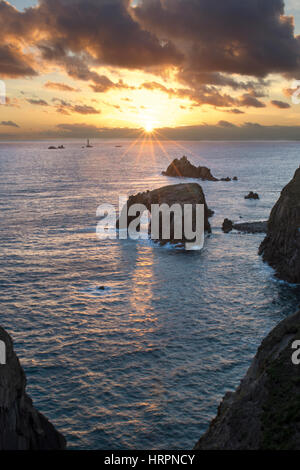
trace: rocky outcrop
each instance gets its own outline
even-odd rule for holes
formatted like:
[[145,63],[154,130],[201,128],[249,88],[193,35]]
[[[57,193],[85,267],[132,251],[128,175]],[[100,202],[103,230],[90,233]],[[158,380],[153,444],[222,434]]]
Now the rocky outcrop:
[[[213,211],[210,210],[207,205],[204,193],[200,185],[196,183],[189,183],[187,184],[182,184],[166,186],[155,190],[137,194],[129,197],[127,204],[123,209],[117,222],[117,228],[126,229],[137,217],[129,216],[128,213],[130,207],[136,204],[143,204],[151,214],[152,205],[159,205],[166,204],[170,209],[174,204],[178,204],[183,208],[184,204],[189,204],[193,206],[193,230],[195,230],[195,212],[196,204],[204,204],[204,230],[209,233],[211,232],[209,217],[213,216]],[[171,212],[170,227],[170,238],[164,240],[161,233],[158,239],[153,241],[159,242],[161,245],[168,243],[183,245],[187,241],[184,236],[179,240],[174,237],[174,214]],[[183,214],[182,227],[184,227],[184,216]],[[151,231],[151,226],[148,230]]]
[[218,179],[213,176],[210,169],[206,167],[201,166],[197,167],[190,163],[186,156],[183,156],[180,160],[176,159],[170,164],[166,171],[162,173],[164,176],[175,177],[179,177],[194,178],[203,180],[214,181],[218,181]]
[[292,361],[292,354],[296,352],[292,348],[293,341],[300,339],[300,311],[281,322],[263,341],[245,377],[238,388],[234,393],[227,393],[219,407],[216,418],[212,421],[209,428],[196,445],[195,449],[202,450],[260,450],[300,449],[300,365],[294,365]]
[[224,233],[228,233],[232,231],[233,229],[239,231],[239,232],[250,233],[254,234],[255,233],[267,233],[267,221],[256,222],[234,223],[230,220],[229,219],[225,219],[223,223],[222,229]]
[[258,194],[253,192],[252,190],[250,193],[249,191],[249,194],[245,196],[245,199],[248,199],[259,200],[260,198]]
[[254,234],[255,233],[266,233],[267,231],[267,221],[263,221],[259,222],[251,222],[239,223],[233,224],[233,228],[239,232],[250,233]]
[[272,210],[268,223],[267,235],[260,247],[259,253],[263,256],[263,260],[275,269],[277,278],[293,283],[300,283],[300,183],[300,167],[290,182],[283,190],[279,199]]
[[225,218],[222,227],[222,229],[224,233],[228,233],[232,231],[233,229],[233,222],[229,219]]
[[56,450],[65,448],[66,442],[64,438],[45,417],[35,409],[30,398],[25,392],[26,380],[24,372],[14,351],[12,341],[10,337],[4,329],[0,327],[0,343],[6,351],[6,363],[0,365],[0,450]]

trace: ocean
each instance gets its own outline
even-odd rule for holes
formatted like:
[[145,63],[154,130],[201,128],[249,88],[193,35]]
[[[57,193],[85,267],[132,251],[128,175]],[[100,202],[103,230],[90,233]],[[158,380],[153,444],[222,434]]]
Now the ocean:
[[[266,220],[284,185],[288,183],[299,164],[300,142],[162,142],[149,138],[142,142],[94,140],[92,149],[83,148],[80,141],[64,141],[65,150],[48,150],[49,142],[0,143],[0,303],[0,323],[13,337],[16,351],[26,372],[28,384],[27,389],[35,404],[67,438],[69,449],[191,449],[216,413],[218,405],[225,392],[234,390],[245,373],[261,341],[278,322],[297,309],[300,299],[300,287],[276,280],[271,269],[263,263],[257,253],[263,234],[222,233],[221,226],[225,217],[238,222]],[[119,197],[178,183],[176,179],[160,175],[174,158],[186,155],[193,164],[208,166],[216,177],[238,176],[239,182],[201,182],[209,207],[216,212],[211,220],[212,232],[202,251],[185,252],[168,247],[159,247],[148,241],[116,240],[99,240],[96,235],[97,207],[105,202],[117,206]],[[244,200],[249,191],[259,192],[260,201]]]

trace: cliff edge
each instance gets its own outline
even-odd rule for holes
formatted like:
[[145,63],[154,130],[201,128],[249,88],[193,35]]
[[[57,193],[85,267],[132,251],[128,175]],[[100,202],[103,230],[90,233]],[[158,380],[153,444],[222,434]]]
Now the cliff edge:
[[287,450],[300,450],[300,365],[294,365],[292,361],[292,354],[296,351],[292,350],[292,343],[300,338],[300,311],[279,323],[263,341],[245,377],[238,388],[234,393],[227,393],[219,407],[216,418],[212,421],[209,428],[196,445],[194,449],[203,450]]
[[259,252],[263,257],[263,260],[275,269],[277,278],[293,283],[300,283],[300,234],[299,230],[300,226],[300,168],[297,169],[293,178],[287,186],[282,191],[279,199],[273,208],[268,222],[267,235],[260,247]]
[[15,353],[13,347],[13,343],[11,338],[4,329],[0,327],[0,335],[1,355],[2,361],[6,364],[0,364],[0,450],[52,450],[63,449],[67,446],[65,439],[44,416],[35,409],[30,398],[25,392],[26,384],[26,379],[25,374]]

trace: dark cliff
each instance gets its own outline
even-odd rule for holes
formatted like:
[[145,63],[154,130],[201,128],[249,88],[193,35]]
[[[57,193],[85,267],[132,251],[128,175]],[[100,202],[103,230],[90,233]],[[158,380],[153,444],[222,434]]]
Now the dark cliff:
[[259,252],[263,255],[263,260],[275,269],[277,278],[293,283],[300,283],[300,234],[299,230],[300,226],[300,167],[290,182],[283,190],[279,199],[273,208],[268,223],[267,235],[261,245]]
[[217,416],[211,423],[209,428],[196,445],[195,449],[202,450],[281,450],[300,449],[300,365],[294,365],[292,361],[292,343],[300,338],[300,311],[279,323],[263,341],[245,377],[238,388],[234,393],[227,393],[219,407]]
[[0,450],[50,450],[63,449],[67,446],[64,438],[45,417],[35,409],[30,398],[26,393],[26,380],[24,372],[14,351],[12,340],[5,330],[0,327],[0,335],[1,347],[5,344],[6,356],[6,363],[0,365]]

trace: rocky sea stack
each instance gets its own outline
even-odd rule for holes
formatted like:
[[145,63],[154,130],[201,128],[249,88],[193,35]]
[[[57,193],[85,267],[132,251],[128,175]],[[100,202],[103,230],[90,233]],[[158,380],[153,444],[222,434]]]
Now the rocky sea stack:
[[279,199],[273,208],[268,223],[267,235],[261,245],[259,252],[263,255],[263,260],[275,269],[277,278],[293,283],[300,283],[300,234],[299,230],[300,226],[300,167],[290,182],[283,190]]
[[210,169],[206,167],[201,166],[197,167],[190,163],[186,156],[183,156],[180,160],[176,159],[170,164],[166,171],[162,173],[164,176],[175,177],[180,177],[193,178],[210,181],[218,181],[218,179],[213,176]]
[[26,384],[26,380],[24,372],[14,351],[12,340],[5,330],[0,327],[0,340],[2,345],[5,344],[6,354],[6,364],[0,365],[0,450],[57,450],[64,449],[67,445],[65,439],[44,416],[35,409],[30,398],[25,392]]
[[[137,194],[129,197],[127,204],[127,210],[125,205],[120,218],[117,222],[117,228],[120,229],[120,222],[121,218],[127,222],[127,229],[131,222],[137,218],[135,217],[128,216],[128,211],[131,206],[137,204],[143,204],[151,214],[151,206],[165,204],[170,208],[175,204],[179,204],[182,208],[186,204],[192,204],[194,213],[196,204],[204,204],[204,230],[209,233],[211,232],[209,217],[213,216],[213,211],[209,210],[207,205],[204,193],[200,185],[196,183],[189,183],[187,184],[182,184],[166,186],[158,189]],[[163,244],[170,243],[178,245],[186,242],[185,238],[182,238],[182,240],[174,239],[174,214],[171,213],[171,218],[170,229],[171,234],[170,239],[166,240],[161,237],[156,241],[163,245]],[[184,219],[182,225],[184,228]],[[121,226],[124,228],[122,223]]]
[[259,200],[260,198],[258,194],[253,192],[252,190],[250,193],[249,191],[249,194],[244,197],[246,199]]
[[292,349],[293,342],[300,339],[300,311],[279,323],[263,341],[245,377],[238,388],[234,393],[227,393],[219,407],[217,416],[211,423],[208,430],[196,445],[195,449],[202,450],[300,450],[300,373],[299,366],[294,365],[292,361],[292,354],[296,351]]

